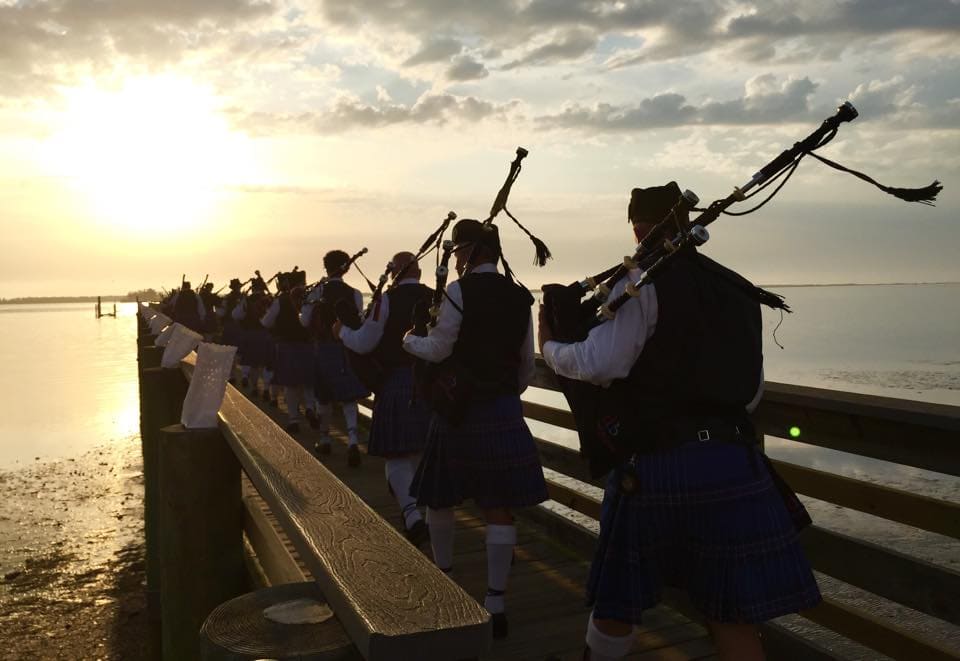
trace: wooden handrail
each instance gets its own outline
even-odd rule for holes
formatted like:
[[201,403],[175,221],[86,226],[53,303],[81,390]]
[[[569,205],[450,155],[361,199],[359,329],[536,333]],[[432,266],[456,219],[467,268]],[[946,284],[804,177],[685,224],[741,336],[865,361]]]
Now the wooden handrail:
[[[229,384],[219,415],[219,427],[244,470],[283,527],[360,653],[367,659],[467,658],[487,650],[491,642],[489,613],[440,570],[241,393]],[[190,379],[195,362],[193,353],[180,364],[185,375]]]
[[[766,382],[763,398],[753,417],[759,432],[803,443],[952,475],[960,477],[960,407],[771,382]],[[567,411],[528,402],[530,408],[552,418],[543,421],[572,429],[572,415]],[[538,357],[536,374],[532,385],[549,390],[559,390],[557,378],[542,359]],[[795,439],[790,431],[793,427],[800,433]]]

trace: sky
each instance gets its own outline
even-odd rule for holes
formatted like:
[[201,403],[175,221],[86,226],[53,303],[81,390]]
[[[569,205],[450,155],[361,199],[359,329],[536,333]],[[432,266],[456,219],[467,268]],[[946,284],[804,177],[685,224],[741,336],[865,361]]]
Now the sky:
[[598,273],[633,250],[625,210],[631,189],[676,181],[708,201],[724,197],[780,152],[811,132],[846,99],[861,112],[821,153],[892,186],[920,187],[938,178],[945,186],[935,207],[905,203],[807,158],[778,196],[755,215],[719,219],[703,251],[760,283],[960,281],[960,5],[958,0],[794,0],[737,1],[619,0],[0,0],[0,297],[110,294],[209,278],[216,283],[298,267],[316,280],[325,251],[370,249],[360,265],[374,280],[392,253],[416,248],[451,209],[461,217],[485,218],[518,145],[530,150],[507,208],[550,246],[555,257],[544,270],[532,267],[533,247],[506,218],[501,231],[510,263],[529,287]]

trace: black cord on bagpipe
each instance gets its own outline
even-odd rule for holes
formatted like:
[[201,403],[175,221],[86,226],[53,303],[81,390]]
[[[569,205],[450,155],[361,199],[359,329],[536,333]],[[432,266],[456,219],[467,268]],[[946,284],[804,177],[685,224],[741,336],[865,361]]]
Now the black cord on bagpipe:
[[[839,124],[851,121],[859,115],[850,102],[845,102],[838,109],[836,114],[824,121],[820,128],[805,139],[784,152],[754,176],[742,191],[738,188],[728,197],[714,202],[696,219],[691,222],[689,228],[674,239],[674,249],[660,257],[644,271],[639,281],[627,285],[625,292],[603,307],[602,316],[609,319],[615,315],[616,310],[637,294],[640,287],[651,282],[665,267],[673,257],[685,248],[701,245],[710,237],[705,228],[723,213],[727,215],[745,215],[762,207],[774,197],[796,170],[801,160],[808,155],[838,170],[851,174],[904,201],[918,202],[932,206],[937,195],[943,188],[938,180],[925,187],[914,189],[890,187],[879,183],[867,175],[840,165],[813,152],[829,143],[837,134]],[[726,212],[728,206],[746,199],[745,191],[756,186],[759,192],[785,173],[784,179],[765,200],[752,209],[744,212]],[[781,296],[751,285],[753,294],[763,305],[789,311]]]

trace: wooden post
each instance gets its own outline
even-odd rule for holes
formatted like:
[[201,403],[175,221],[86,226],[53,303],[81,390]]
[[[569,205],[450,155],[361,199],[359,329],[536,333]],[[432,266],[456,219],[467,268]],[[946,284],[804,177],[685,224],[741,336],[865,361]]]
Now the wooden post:
[[189,430],[177,424],[162,428],[159,437],[160,498],[159,502],[161,607],[162,627],[162,658],[166,661],[200,658],[200,630],[208,615],[220,604],[245,591],[242,536],[241,472],[239,463],[218,428]]
[[155,346],[155,340],[157,339],[157,335],[151,334],[148,329],[144,334],[138,337],[137,342],[139,347]]
[[186,381],[179,369],[168,369],[157,366],[140,369],[141,397],[141,433],[144,486],[144,532],[146,555],[147,604],[154,650],[160,648],[160,629],[161,595],[159,542],[162,535],[158,520],[159,482],[158,457],[159,429],[179,421],[187,386]]
[[361,661],[362,657],[337,619],[333,616],[324,621],[295,624],[283,624],[269,619],[263,614],[267,608],[295,601],[309,601],[314,608],[326,606],[326,601],[315,582],[300,582],[272,586],[237,597],[217,607],[208,617],[201,632],[203,661],[253,661],[259,659],[269,659],[277,661]]

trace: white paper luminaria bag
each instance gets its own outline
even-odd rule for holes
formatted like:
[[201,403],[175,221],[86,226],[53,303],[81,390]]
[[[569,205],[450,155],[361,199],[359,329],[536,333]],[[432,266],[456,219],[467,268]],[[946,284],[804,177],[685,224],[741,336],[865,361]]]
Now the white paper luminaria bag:
[[198,346],[203,339],[201,335],[177,323],[176,323],[164,350],[161,360],[161,367],[166,368],[174,368],[178,366],[180,361]]
[[198,348],[196,364],[186,397],[183,404],[181,422],[187,429],[212,428],[217,426],[218,412],[224,397],[227,381],[230,376],[237,347],[210,343],[201,343]]
[[156,337],[154,341],[155,346],[166,347],[176,327],[181,325],[175,322],[164,327]]
[[150,329],[152,334],[159,334],[163,328],[172,323],[172,319],[161,313],[159,313],[153,317],[150,322]]

